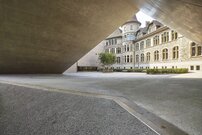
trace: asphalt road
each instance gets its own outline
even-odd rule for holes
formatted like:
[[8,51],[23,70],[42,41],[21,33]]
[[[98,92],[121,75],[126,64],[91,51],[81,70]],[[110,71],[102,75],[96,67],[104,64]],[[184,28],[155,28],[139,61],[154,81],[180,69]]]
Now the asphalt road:
[[45,91],[36,89],[17,86],[5,84],[0,84],[0,135],[156,135],[156,133],[141,122],[136,118],[130,114],[113,101],[100,98],[81,96],[64,93],[60,93],[51,91]]

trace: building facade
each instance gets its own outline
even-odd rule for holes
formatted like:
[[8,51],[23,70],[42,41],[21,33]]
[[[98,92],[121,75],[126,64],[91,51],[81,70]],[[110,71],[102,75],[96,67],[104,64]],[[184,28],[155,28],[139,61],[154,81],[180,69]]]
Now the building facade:
[[137,20],[135,16],[133,18],[125,23],[118,29],[108,37],[104,41],[104,48],[105,52],[114,53],[116,56],[116,63],[112,67],[115,69],[128,69],[139,68],[143,69],[156,68],[187,68],[191,71],[202,71],[202,45],[194,42],[188,39],[182,35],[166,26],[163,25],[159,22],[155,20],[151,22],[147,22],[145,28],[140,28],[141,23]]

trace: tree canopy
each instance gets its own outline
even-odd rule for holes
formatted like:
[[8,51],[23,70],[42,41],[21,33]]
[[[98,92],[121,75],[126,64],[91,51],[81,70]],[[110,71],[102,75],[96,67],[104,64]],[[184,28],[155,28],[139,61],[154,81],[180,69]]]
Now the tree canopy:
[[115,63],[116,61],[116,56],[114,54],[105,52],[106,53],[100,53],[99,56],[100,62],[105,66],[109,66]]

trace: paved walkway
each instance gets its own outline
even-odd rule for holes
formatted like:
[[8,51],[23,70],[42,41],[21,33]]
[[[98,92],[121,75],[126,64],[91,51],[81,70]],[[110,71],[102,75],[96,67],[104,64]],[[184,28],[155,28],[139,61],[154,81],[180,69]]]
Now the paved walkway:
[[118,97],[123,97],[133,102],[141,107],[146,109],[165,120],[173,124],[183,130],[192,135],[202,135],[202,119],[202,79],[198,74],[192,73],[183,75],[147,75],[143,73],[77,73],[70,73],[72,74],[60,75],[23,75],[1,76],[0,80],[17,83],[43,87],[49,88],[53,88],[67,90],[78,91],[92,93],[105,94]]

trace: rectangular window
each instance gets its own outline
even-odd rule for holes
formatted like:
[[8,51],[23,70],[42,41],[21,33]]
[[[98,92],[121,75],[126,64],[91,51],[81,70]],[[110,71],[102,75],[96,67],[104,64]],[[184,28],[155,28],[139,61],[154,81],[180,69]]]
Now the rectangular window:
[[196,67],[196,70],[200,70],[200,66],[198,64]]
[[130,55],[130,61],[132,64],[133,60],[133,55]]
[[120,63],[120,57],[117,57],[117,63]]
[[129,60],[129,55],[127,55],[127,63],[131,62]]
[[194,66],[190,66],[190,70],[194,70]]
[[114,39],[114,43],[117,44],[117,39]]
[[146,46],[147,48],[151,46],[151,39],[147,39],[146,42]]
[[139,44],[138,42],[135,46],[135,50],[138,51],[139,49]]
[[130,48],[128,44],[127,47],[127,51],[131,51],[130,50],[129,48]]
[[131,25],[130,28],[130,30],[133,30],[133,25]]
[[191,55],[194,56],[196,55],[196,48],[194,47],[192,47],[192,51]]
[[141,41],[140,46],[140,50],[144,49],[144,41]]
[[198,55],[201,55],[202,53],[202,46],[198,46]]

